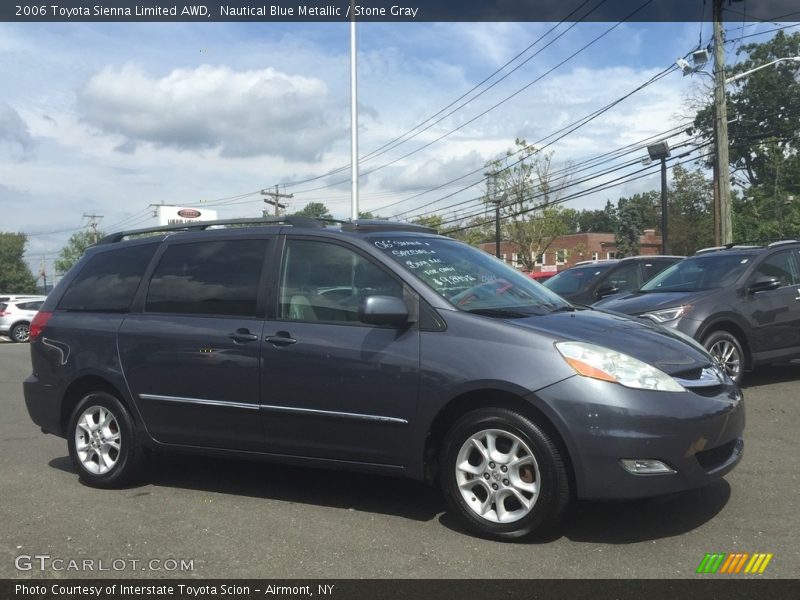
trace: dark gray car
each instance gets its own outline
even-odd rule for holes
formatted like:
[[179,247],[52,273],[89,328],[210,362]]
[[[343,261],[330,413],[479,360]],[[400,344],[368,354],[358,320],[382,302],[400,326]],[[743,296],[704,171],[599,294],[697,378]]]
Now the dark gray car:
[[708,249],[671,267],[647,283],[638,291],[599,302],[595,307],[627,314],[646,317],[683,333],[702,343],[736,381],[740,381],[744,371],[762,365],[800,357],[800,241],[787,241],[772,243],[767,247],[750,247],[736,246]]
[[415,226],[367,221],[331,225],[289,216],[278,223],[205,231],[206,223],[149,237],[116,233],[89,250],[50,295],[31,326],[33,374],[23,384],[30,417],[45,431],[67,438],[70,456],[82,480],[95,487],[119,486],[140,472],[147,449],[263,459],[296,465],[361,470],[439,482],[452,510],[476,533],[499,539],[515,539],[556,525],[571,497],[614,499],[650,496],[703,486],[730,471],[742,457],[745,407],[739,390],[702,348],[665,328],[620,316],[576,308],[519,272],[479,250]]
[[620,259],[582,262],[557,274],[543,283],[548,288],[574,304],[591,305],[607,297],[635,290],[656,275],[683,258],[679,256],[637,256]]

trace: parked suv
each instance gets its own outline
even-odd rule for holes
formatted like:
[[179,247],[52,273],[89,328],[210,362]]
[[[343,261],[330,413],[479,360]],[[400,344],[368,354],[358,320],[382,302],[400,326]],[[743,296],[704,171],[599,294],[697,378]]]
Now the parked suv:
[[724,475],[741,460],[745,405],[737,387],[702,348],[667,329],[646,322],[575,307],[487,253],[415,225],[360,221],[332,225],[297,217],[241,223],[251,227],[218,228],[233,222],[214,222],[110,235],[88,251],[51,293],[31,325],[33,372],[23,384],[29,415],[43,430],[67,438],[70,456],[81,479],[94,487],[114,487],[130,480],[144,464],[144,449],[192,452],[388,474],[439,482],[451,508],[473,532],[498,539],[515,539],[557,524],[570,498],[636,498],[699,487]]
[[580,262],[573,267],[561,272],[544,282],[544,285],[564,298],[575,304],[590,305],[606,297],[623,292],[638,289],[646,281],[683,258],[679,256],[638,256],[619,259]]
[[692,337],[703,344],[735,381],[740,382],[744,371],[760,365],[778,362],[800,357],[800,241],[774,242],[767,247],[729,246],[706,249],[664,271],[635,292],[597,303],[595,307],[648,318]]
[[4,335],[10,337],[13,342],[27,342],[29,338],[29,326],[34,316],[41,306],[44,300],[44,296],[32,296],[26,297],[8,296],[6,301],[0,298],[0,335]]

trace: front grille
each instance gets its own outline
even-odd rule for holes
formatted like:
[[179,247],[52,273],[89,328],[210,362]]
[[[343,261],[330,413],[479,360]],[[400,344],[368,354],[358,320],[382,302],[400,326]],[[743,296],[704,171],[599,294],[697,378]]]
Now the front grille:
[[725,444],[711,449],[696,452],[695,456],[698,462],[707,472],[712,471],[728,461],[736,449],[738,441],[735,439]]

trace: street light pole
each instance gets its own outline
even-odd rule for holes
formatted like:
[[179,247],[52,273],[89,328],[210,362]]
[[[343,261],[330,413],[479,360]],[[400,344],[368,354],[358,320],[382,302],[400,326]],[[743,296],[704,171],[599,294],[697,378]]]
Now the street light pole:
[[358,181],[359,177],[358,156],[358,124],[357,101],[357,63],[356,26],[355,13],[351,1],[350,44],[351,114],[351,220],[357,220],[359,213],[359,196]]
[[671,154],[667,140],[663,140],[647,147],[648,154],[651,161],[660,160],[661,164],[661,234],[662,238],[661,251],[663,255],[667,255],[668,243],[668,213],[667,190],[667,175],[666,160]]

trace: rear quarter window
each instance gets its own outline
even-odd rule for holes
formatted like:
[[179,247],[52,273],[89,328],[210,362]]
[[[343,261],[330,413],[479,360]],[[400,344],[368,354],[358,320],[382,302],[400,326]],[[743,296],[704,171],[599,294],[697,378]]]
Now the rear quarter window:
[[97,254],[88,261],[72,282],[59,303],[58,309],[72,311],[123,312],[128,311],[134,295],[149,263],[158,247],[158,243],[153,243],[107,251]]
[[43,303],[43,301],[32,301],[30,302],[25,302],[17,304],[18,308],[22,310],[34,311],[38,311]]

